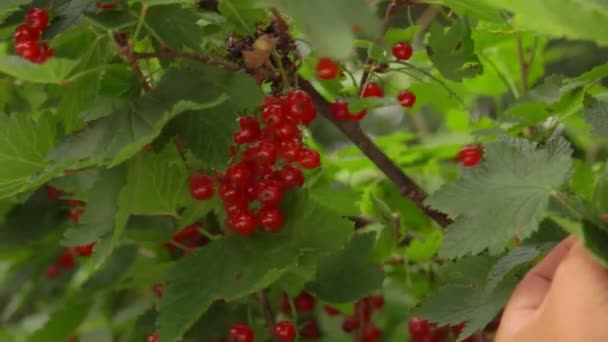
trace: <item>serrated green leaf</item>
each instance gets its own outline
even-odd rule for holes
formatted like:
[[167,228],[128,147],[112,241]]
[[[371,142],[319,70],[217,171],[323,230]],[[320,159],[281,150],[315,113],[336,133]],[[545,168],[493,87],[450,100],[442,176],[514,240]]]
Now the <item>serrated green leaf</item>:
[[136,215],[176,215],[178,208],[190,201],[191,197],[188,191],[188,173],[185,163],[174,144],[170,143],[159,153],[149,152],[137,156],[130,161],[126,193],[128,191],[130,212]]
[[316,294],[317,297],[326,302],[337,303],[341,303],[352,302],[368,295],[382,286],[382,282],[384,277],[379,265],[372,262],[372,253],[375,242],[375,234],[361,234],[355,236],[344,249],[333,254],[325,256],[319,259],[317,270],[316,279],[307,286],[310,291]]
[[148,11],[146,22],[149,28],[154,31],[155,35],[162,39],[163,43],[170,48],[178,51],[186,47],[196,51],[200,51],[202,46],[204,33],[202,27],[197,24],[198,18],[195,11],[191,9],[187,9],[178,4],[173,4],[169,5],[162,5],[151,7]]
[[[130,107],[116,112],[108,116],[92,122],[88,128],[81,133],[67,138],[50,154],[49,159],[57,161],[75,161],[82,160],[100,164],[107,163],[111,166],[116,165],[130,158],[157,137],[166,123],[174,117],[186,111],[191,110],[210,108],[220,104],[227,100],[227,96],[223,89],[230,84],[223,84],[221,80],[209,78],[209,75],[199,74],[192,70],[172,70],[165,75],[154,89],[134,102]],[[199,91],[206,88],[205,92]]]
[[545,244],[544,246],[528,245],[523,245],[510,251],[497,262],[491,269],[489,273],[485,289],[486,292],[493,291],[496,287],[512,270],[521,265],[527,264],[534,260],[553,244]]
[[468,20],[465,18],[459,20],[447,29],[436,23],[431,26],[427,50],[430,59],[434,65],[445,78],[454,81],[460,81],[464,78],[471,78],[483,72],[483,66],[475,53],[474,41],[471,38],[471,29]]
[[267,287],[278,279],[295,264],[302,252],[322,254],[339,248],[346,242],[352,230],[348,222],[312,201],[306,195],[302,194],[285,203],[284,210],[286,221],[282,230],[274,234],[259,234],[245,238],[234,235],[214,241],[204,248],[199,249],[190,256],[182,259],[170,273],[160,307],[160,338],[164,341],[177,341],[193,323],[207,310],[213,301],[218,299],[233,300],[243,297]]
[[373,39],[380,35],[380,23],[378,18],[368,6],[353,6],[351,0],[333,0],[329,2],[325,0],[293,1],[287,0],[256,0],[272,7],[276,7],[284,13],[292,17],[305,34],[307,39],[311,42],[320,55],[342,59],[350,55],[355,38],[353,31],[354,26],[358,26],[360,34]]
[[123,279],[128,275],[128,271],[133,265],[137,255],[137,246],[131,245],[124,245],[115,249],[110,257],[100,270],[96,272],[93,276],[84,283],[83,290],[94,292],[95,291],[101,291],[120,284]]
[[28,4],[32,2],[32,0],[4,0],[0,5],[0,14],[4,14],[6,12],[10,11],[17,10],[20,6]]
[[27,340],[30,342],[65,341],[84,320],[92,305],[92,297],[81,294],[77,294],[65,300],[61,307],[50,315],[49,319],[40,330],[38,330]]
[[586,121],[592,128],[592,132],[597,135],[605,138],[608,137],[608,101],[604,100],[600,100],[592,96],[587,94],[584,99],[584,107],[583,112],[585,116]]
[[65,233],[63,243],[68,246],[84,245],[96,241],[103,236],[113,231],[120,224],[126,224],[126,217],[118,217],[119,194],[125,186],[126,180],[126,167],[119,167],[102,171],[99,176],[88,197],[85,212],[80,218],[79,223],[74,226],[69,228]]
[[478,253],[487,248],[493,253],[499,253],[514,236],[524,239],[538,229],[539,222],[546,216],[551,193],[563,184],[571,171],[570,145],[564,140],[560,139],[549,141],[544,148],[539,148],[536,144],[523,139],[503,138],[486,146],[484,152],[485,161],[455,182],[445,186],[431,196],[427,202],[430,206],[454,216],[456,221],[448,227],[440,253],[441,257],[454,258],[471,253]]
[[66,80],[77,64],[77,61],[59,58],[52,58],[43,64],[35,64],[16,56],[0,56],[0,73],[4,73],[24,81],[37,83],[58,84]]
[[228,22],[232,24],[232,27],[235,33],[239,35],[247,35],[255,32],[256,25],[263,24],[269,20],[264,9],[257,7],[254,0],[218,0],[218,10],[222,16],[224,16]]

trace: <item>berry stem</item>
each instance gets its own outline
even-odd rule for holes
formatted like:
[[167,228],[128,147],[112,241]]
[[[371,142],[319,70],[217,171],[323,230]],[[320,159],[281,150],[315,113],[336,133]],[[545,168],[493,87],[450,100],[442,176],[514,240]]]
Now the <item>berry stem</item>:
[[138,15],[138,20],[135,31],[133,32],[132,37],[132,41],[136,41],[140,33],[146,18],[148,10],[148,6],[144,4],[142,4],[141,10],[139,16]]
[[300,87],[311,96],[319,112],[338,127],[387,177],[390,180],[396,185],[402,195],[412,200],[428,216],[434,220],[442,227],[446,227],[452,222],[445,214],[432,209],[428,207],[424,204],[427,194],[408,176],[367,136],[356,122],[346,121],[338,122],[333,119],[333,115],[330,109],[330,104],[310,83],[303,79],[299,79]]
[[272,340],[276,342],[280,342],[280,341],[275,334],[275,330],[276,322],[268,296],[268,291],[269,290],[265,289],[259,292],[259,300],[263,310],[266,323],[270,336],[272,336]]
[[210,233],[206,230],[204,228],[198,227],[197,226],[197,231],[203,236],[210,240],[214,241],[219,239],[221,238],[217,236]]

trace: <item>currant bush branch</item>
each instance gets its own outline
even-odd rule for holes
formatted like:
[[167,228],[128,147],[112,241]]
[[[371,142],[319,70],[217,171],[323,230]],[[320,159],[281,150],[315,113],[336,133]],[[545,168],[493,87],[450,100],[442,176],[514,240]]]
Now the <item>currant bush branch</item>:
[[200,55],[192,53],[184,52],[179,52],[166,49],[167,50],[163,50],[150,53],[134,53],[135,59],[147,59],[166,58],[183,59],[187,59],[207,64],[215,65],[228,70],[237,71],[241,70],[241,67],[235,64],[215,59],[209,56]]
[[119,51],[121,55],[126,61],[130,67],[132,71],[139,81],[142,87],[145,92],[149,92],[152,88],[150,84],[146,79],[139,65],[136,57],[132,47],[129,43],[126,35],[122,34],[115,34],[113,38],[118,47]]
[[272,336],[272,340],[276,342],[280,342],[280,340],[276,337],[275,333],[275,329],[276,323],[275,318],[268,296],[268,292],[266,289],[259,292],[259,300],[263,310],[264,316],[269,333],[270,336]]

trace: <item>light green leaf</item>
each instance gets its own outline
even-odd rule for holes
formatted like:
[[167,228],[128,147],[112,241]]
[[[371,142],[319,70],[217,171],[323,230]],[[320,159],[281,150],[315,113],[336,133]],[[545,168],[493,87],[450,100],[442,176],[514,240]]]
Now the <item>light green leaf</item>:
[[369,38],[377,38],[380,34],[380,23],[378,18],[372,10],[371,6],[354,6],[351,0],[334,0],[330,1],[324,0],[295,1],[287,0],[256,0],[260,2],[277,8],[282,12],[292,17],[301,29],[320,55],[342,59],[350,56],[355,38],[353,31],[353,26],[358,26],[360,33]]
[[254,33],[257,25],[267,22],[268,20],[265,10],[256,6],[255,0],[219,0],[218,7],[220,14],[226,18],[228,22],[232,24],[235,33],[241,35],[246,35]]
[[592,132],[597,135],[605,138],[608,137],[608,101],[598,99],[590,95],[586,95],[584,99],[584,107],[583,111],[585,116],[586,121],[592,128]]
[[514,236],[524,239],[538,229],[539,222],[547,215],[550,194],[565,182],[571,171],[571,148],[565,140],[560,139],[549,141],[544,148],[539,148],[536,144],[523,139],[504,138],[486,145],[484,152],[485,161],[455,182],[443,187],[432,195],[427,201],[429,205],[454,217],[454,223],[448,227],[444,242],[439,254],[446,258],[455,258],[471,253],[476,254],[487,248],[493,253],[499,253]]
[[43,64],[35,64],[16,56],[0,56],[0,73],[4,73],[21,80],[35,83],[58,84],[66,80],[78,62],[73,60],[58,58],[52,58]]
[[48,320],[41,329],[36,331],[27,341],[30,342],[65,341],[84,320],[87,316],[88,311],[90,310],[92,297],[81,294],[77,294],[72,297],[66,299],[59,309],[51,314]]
[[425,0],[424,2],[444,5],[452,9],[462,16],[472,16],[487,21],[498,23],[506,23],[507,14],[491,5],[485,4],[481,1],[473,0]]
[[314,293],[323,301],[334,303],[341,303],[352,302],[368,295],[382,286],[383,276],[379,265],[372,262],[372,253],[375,242],[375,234],[355,235],[344,249],[330,255],[320,258],[318,263],[316,279],[307,286],[310,291]]
[[177,215],[177,208],[187,203],[191,197],[188,191],[188,172],[185,164],[174,144],[170,143],[158,154],[150,152],[139,155],[132,159],[129,165],[129,174],[127,183],[130,209],[131,213],[138,215]]
[[181,50],[186,47],[196,51],[200,51],[202,45],[204,32],[201,26],[197,25],[198,18],[195,11],[191,9],[187,9],[178,4],[166,5],[155,6],[149,9],[146,19],[149,28],[162,40],[165,45],[175,50]]
[[471,37],[471,29],[468,20],[464,18],[456,22],[447,29],[435,22],[431,27],[427,51],[431,60],[435,66],[444,77],[453,81],[460,81],[464,78],[471,78],[483,72],[483,66],[475,53],[474,43]]
[[230,236],[213,242],[204,248],[199,249],[190,256],[182,259],[169,274],[163,297],[161,301],[159,323],[161,340],[169,342],[178,340],[195,321],[208,309],[212,302],[218,299],[233,300],[247,296],[268,286],[277,280],[288,270],[295,266],[302,252],[321,254],[340,248],[347,240],[352,230],[348,222],[312,201],[304,194],[285,202],[284,210],[286,221],[282,230],[278,233],[270,234],[261,233],[250,237]]

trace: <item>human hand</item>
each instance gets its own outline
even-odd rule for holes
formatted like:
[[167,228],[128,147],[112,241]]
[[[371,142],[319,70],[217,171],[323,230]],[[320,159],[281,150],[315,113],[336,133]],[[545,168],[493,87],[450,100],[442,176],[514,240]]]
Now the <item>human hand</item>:
[[496,342],[541,342],[545,341],[558,342],[608,342],[608,271],[595,261],[585,249],[580,241],[571,236],[560,243],[537,265],[527,273],[515,290],[504,311],[497,335]]

